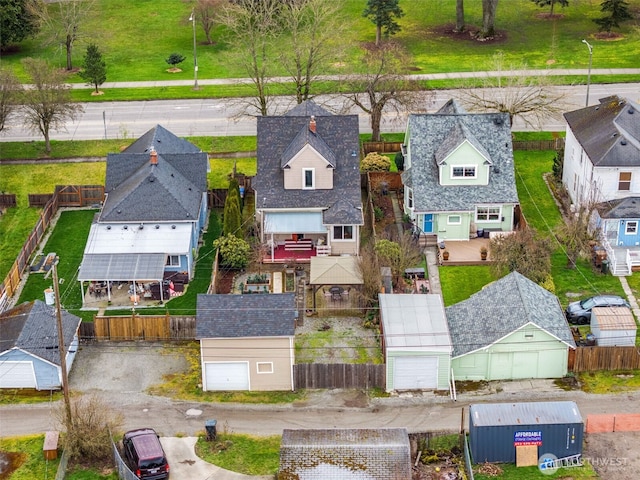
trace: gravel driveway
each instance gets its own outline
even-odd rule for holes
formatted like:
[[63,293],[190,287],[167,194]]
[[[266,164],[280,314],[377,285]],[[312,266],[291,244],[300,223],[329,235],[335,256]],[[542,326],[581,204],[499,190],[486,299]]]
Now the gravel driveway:
[[188,367],[186,359],[178,351],[161,343],[143,342],[106,342],[82,345],[74,362],[69,379],[70,389],[88,393],[95,391],[101,391],[123,393],[144,393],[150,386],[161,383],[164,375],[187,371]]

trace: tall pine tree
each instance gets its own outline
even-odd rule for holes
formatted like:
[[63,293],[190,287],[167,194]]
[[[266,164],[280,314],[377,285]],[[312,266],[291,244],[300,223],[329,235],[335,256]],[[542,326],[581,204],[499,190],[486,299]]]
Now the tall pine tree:
[[376,26],[376,45],[379,45],[382,35],[386,38],[400,31],[400,27],[396,20],[405,15],[402,9],[399,5],[399,0],[368,0],[366,8],[363,12],[363,16],[370,19]]
[[106,64],[98,47],[96,44],[91,43],[87,47],[86,53],[84,59],[82,69],[79,73],[79,76],[88,83],[95,86],[95,92],[99,93],[98,87],[106,81]]
[[623,0],[606,0],[602,2],[600,9],[606,16],[593,20],[598,26],[600,32],[605,32],[610,33],[613,28],[620,28],[620,23],[629,20],[633,18],[629,10],[629,4]]

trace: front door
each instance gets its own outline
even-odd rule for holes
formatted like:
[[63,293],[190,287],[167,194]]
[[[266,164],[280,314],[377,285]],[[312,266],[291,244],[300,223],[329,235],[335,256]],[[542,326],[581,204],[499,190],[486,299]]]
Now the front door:
[[433,233],[434,231],[433,218],[433,214],[424,214],[423,228],[422,229],[424,233]]

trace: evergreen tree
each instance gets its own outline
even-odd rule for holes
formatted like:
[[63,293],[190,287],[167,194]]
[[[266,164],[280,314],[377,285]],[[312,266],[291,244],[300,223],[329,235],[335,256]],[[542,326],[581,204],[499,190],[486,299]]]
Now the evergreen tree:
[[[28,38],[36,35],[40,28],[38,17],[34,10],[38,8],[47,8],[39,2],[34,2],[30,3],[26,0],[0,0],[0,51],[4,51],[11,45],[19,43]],[[35,9],[29,8],[32,4]]]
[[540,7],[550,6],[550,15],[553,16],[554,12],[554,8],[556,4],[561,5],[559,6],[564,7],[568,6],[569,2],[568,0],[530,0]]
[[602,2],[600,9],[606,16],[593,20],[599,27],[599,31],[610,33],[613,28],[620,28],[620,23],[629,20],[633,18],[629,10],[629,4],[623,0],[606,0]]
[[379,46],[382,34],[386,38],[400,31],[401,28],[395,20],[405,15],[399,4],[399,0],[368,0],[366,8],[363,12],[363,16],[370,19],[376,26],[376,44]]
[[87,47],[86,53],[84,58],[83,69],[79,72],[79,76],[88,83],[95,86],[95,92],[98,93],[98,87],[106,81],[106,64],[98,47],[96,44],[91,43]]
[[239,190],[236,181],[236,186],[230,185],[224,207],[223,216],[223,235],[233,235],[239,238],[244,238],[244,235],[242,227],[242,219]]

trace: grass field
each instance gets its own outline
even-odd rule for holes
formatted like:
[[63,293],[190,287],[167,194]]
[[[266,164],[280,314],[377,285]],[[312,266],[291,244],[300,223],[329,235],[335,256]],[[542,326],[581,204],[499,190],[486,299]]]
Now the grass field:
[[[593,46],[593,68],[637,67],[637,53],[640,49],[640,32],[637,28],[637,21],[626,22],[619,31],[623,36],[616,41],[602,41],[593,36],[598,31],[592,20],[600,16],[599,2],[591,0],[576,0],[564,9],[556,9],[562,17],[551,20],[541,15],[547,12],[528,0],[500,2],[496,17],[497,39],[485,42],[473,41],[468,32],[455,36],[451,34],[451,26],[455,21],[455,0],[432,0],[426,9],[422,1],[400,2],[406,15],[398,21],[402,29],[394,38],[411,54],[410,70],[420,73],[485,70],[490,67],[492,56],[498,51],[504,52],[508,63],[526,62],[530,68],[587,68],[589,54],[580,39],[588,39]],[[126,0],[98,0],[87,29],[102,51],[107,65],[107,81],[193,79],[192,28],[188,20],[192,4],[178,0],[163,0],[131,2]],[[359,71],[363,43],[374,41],[374,25],[362,16],[363,0],[342,0],[340,15],[349,26],[342,38],[345,52],[325,73],[346,73]],[[233,58],[235,53],[228,39],[230,33],[219,24],[213,31],[214,45],[207,45],[201,28],[197,29],[198,78],[234,78],[247,76]],[[3,55],[3,64],[13,69],[26,81],[20,61],[29,56],[45,58],[62,67],[65,62],[64,50],[54,45],[43,46],[42,39],[33,39],[21,43],[19,52]],[[465,20],[471,32],[481,24],[481,2],[465,2]],[[165,60],[173,51],[187,56],[180,73],[168,73]],[[73,52],[74,66],[81,64],[86,44],[80,41]],[[285,74],[277,62],[272,62],[273,75]],[[640,7],[640,0],[628,0],[632,11],[637,12]],[[69,81],[82,82],[75,74]]]

